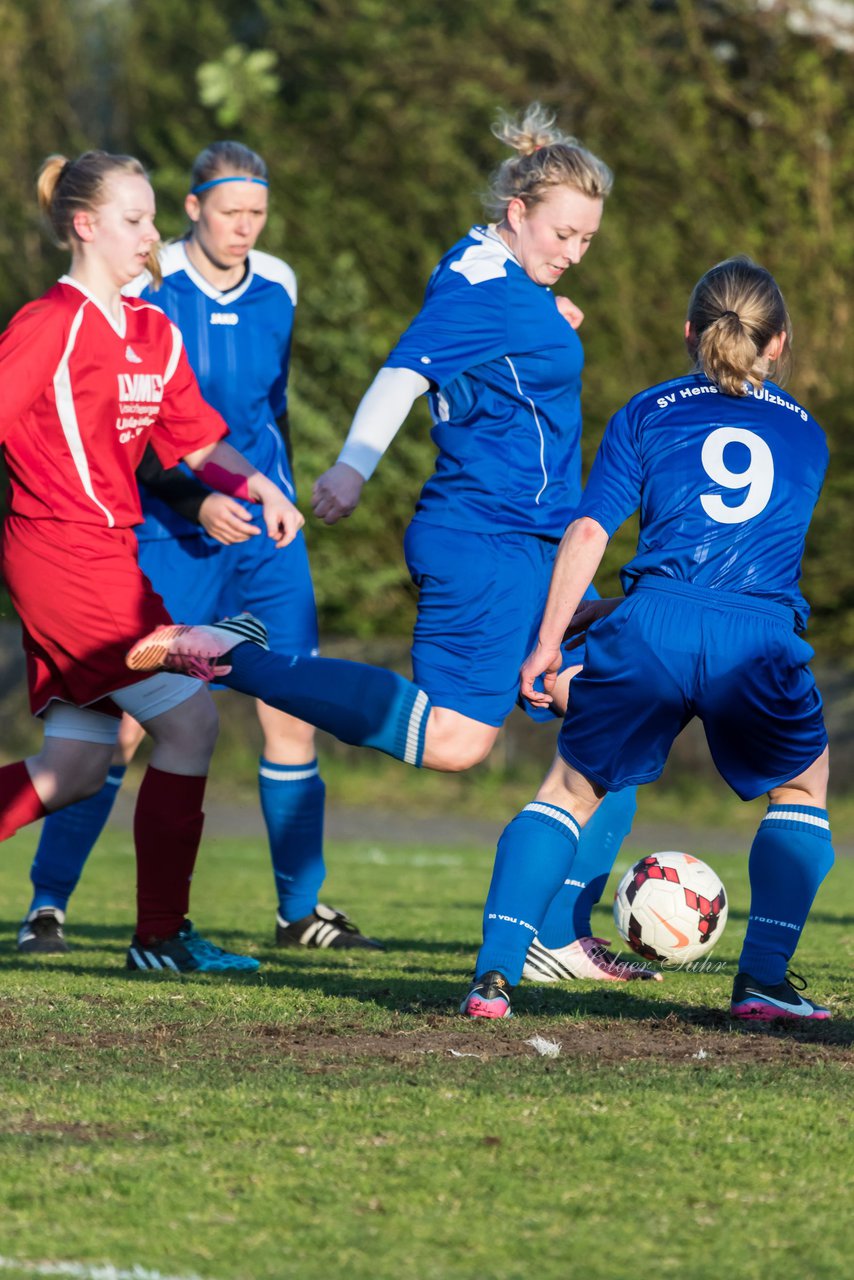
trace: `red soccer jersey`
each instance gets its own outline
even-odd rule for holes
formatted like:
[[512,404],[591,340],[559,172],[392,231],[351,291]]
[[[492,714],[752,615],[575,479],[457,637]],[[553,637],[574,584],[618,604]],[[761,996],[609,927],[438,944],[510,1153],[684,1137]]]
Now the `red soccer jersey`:
[[172,467],[188,453],[219,440],[229,430],[220,415],[204,401],[186,357],[180,332],[158,307],[135,298],[122,298],[121,324],[117,325],[97,300],[81,285],[65,276],[43,296],[19,310],[0,340],[0,437],[11,482],[10,510],[17,515],[122,528],[142,522],[135,472],[149,438],[165,467]]

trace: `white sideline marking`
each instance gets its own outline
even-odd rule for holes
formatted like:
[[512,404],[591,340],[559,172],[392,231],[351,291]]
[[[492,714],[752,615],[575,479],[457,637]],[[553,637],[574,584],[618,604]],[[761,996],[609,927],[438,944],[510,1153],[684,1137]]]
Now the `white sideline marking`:
[[450,866],[455,867],[461,865],[463,860],[460,856],[451,854],[412,854],[396,852],[391,855],[379,847],[371,847],[366,854],[359,855],[361,861],[368,861],[375,865],[392,865],[407,866],[419,868],[437,866]]
[[201,1280],[196,1274],[179,1277],[171,1276],[136,1265],[129,1270],[117,1268],[110,1264],[90,1264],[75,1262],[37,1262],[14,1259],[0,1256],[0,1270],[13,1270],[37,1276],[55,1276],[70,1277],[74,1280]]

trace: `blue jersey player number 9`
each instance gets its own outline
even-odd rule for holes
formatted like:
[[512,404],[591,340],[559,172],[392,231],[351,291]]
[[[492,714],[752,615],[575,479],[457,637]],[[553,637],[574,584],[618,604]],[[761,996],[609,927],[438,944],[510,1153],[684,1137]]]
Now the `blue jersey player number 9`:
[[[751,519],[761,513],[768,506],[774,483],[774,460],[769,444],[754,432],[732,426],[720,426],[707,436],[702,446],[701,459],[704,470],[713,481],[729,490],[747,489],[742,501],[735,505],[728,505],[720,494],[701,494],[700,501],[707,516],[720,524],[739,524]],[[743,471],[733,471],[725,462],[725,451],[730,444],[742,444],[749,452],[749,463]]]

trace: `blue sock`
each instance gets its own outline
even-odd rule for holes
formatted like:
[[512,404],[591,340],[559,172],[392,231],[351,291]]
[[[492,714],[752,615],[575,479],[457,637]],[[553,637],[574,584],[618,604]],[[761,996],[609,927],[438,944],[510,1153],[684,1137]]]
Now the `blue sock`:
[[498,969],[514,987],[519,982],[529,945],[536,935],[549,904],[565,878],[576,852],[579,830],[576,820],[566,810],[544,802],[535,801],[522,810],[505,829],[499,840],[491,883],[484,912],[483,926],[484,940],[477,959],[476,975]]
[[428,696],[418,686],[389,670],[349,661],[313,657],[308,658],[271,653],[248,641],[235,647],[224,660],[232,665],[231,674],[220,679],[223,684],[259,699],[325,731],[351,745],[371,747],[417,767],[421,765],[427,721],[431,707]]
[[773,985],[784,981],[788,962],[794,953],[817,891],[832,865],[834,858],[827,810],[797,805],[771,805],[761,823],[751,848],[749,863],[751,902],[747,931],[739,963],[739,971],[748,973],[757,981]]
[[66,911],[68,901],[78,882],[84,866],[108,819],[126,771],[125,766],[112,766],[101,790],[94,795],[49,815],[45,820],[30,875],[35,890],[30,911],[49,906]]
[[608,793],[581,833],[575,858],[564,883],[550,904],[538,936],[540,942],[549,949],[558,949],[582,937],[592,936],[591,911],[600,899],[623,841],[630,832],[636,809],[636,787],[630,787],[621,791]]
[[262,758],[259,765],[259,786],[261,805],[267,828],[280,914],[285,921],[295,921],[309,915],[316,905],[325,874],[323,851],[323,833],[325,786],[319,774],[317,760],[301,765],[285,765],[272,763]]

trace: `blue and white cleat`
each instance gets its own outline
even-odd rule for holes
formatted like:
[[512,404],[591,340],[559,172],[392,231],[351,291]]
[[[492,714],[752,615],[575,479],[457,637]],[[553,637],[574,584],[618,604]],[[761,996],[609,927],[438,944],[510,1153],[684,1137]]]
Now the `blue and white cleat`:
[[130,970],[153,972],[190,973],[201,972],[213,973],[256,972],[260,966],[258,959],[229,952],[212,943],[197,932],[190,921],[186,921],[180,931],[171,937],[144,945],[135,934],[127,953],[126,967]]
[[473,985],[460,1006],[460,1012],[469,1018],[486,1018],[491,1019],[511,1017],[510,995],[513,989],[504,976],[499,971],[489,971],[476,978]]
[[797,1019],[828,1020],[831,1016],[830,1010],[803,997],[800,993],[807,986],[803,979],[797,978],[803,984],[799,989],[787,978],[780,983],[771,985],[756,981],[748,973],[737,973],[734,982],[730,1014],[738,1020],[766,1022],[782,1019]]
[[160,626],[135,643],[126,656],[126,665],[134,671],[151,671],[162,670],[184,674],[207,681],[226,675],[231,669],[227,662],[227,655],[241,643],[251,642],[267,650],[268,646],[266,627],[256,618],[246,612],[231,618],[227,618],[214,625],[195,625],[175,624]]

